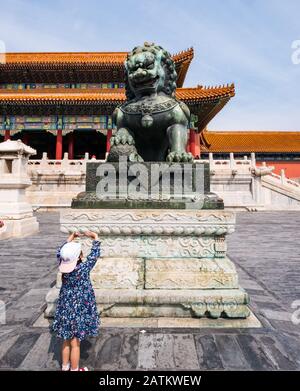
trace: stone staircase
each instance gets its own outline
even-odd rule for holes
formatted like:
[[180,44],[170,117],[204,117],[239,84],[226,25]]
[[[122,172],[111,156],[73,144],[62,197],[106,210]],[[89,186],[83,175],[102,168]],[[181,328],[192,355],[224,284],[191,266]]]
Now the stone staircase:
[[300,183],[286,177],[283,169],[280,175],[273,173],[274,167],[268,166],[264,162],[261,166],[257,165],[254,152],[249,160],[247,156],[242,159],[235,159],[233,153],[230,153],[229,159],[223,160],[213,158],[213,154],[209,154],[209,159],[206,161],[210,163],[211,181],[211,191],[216,192],[224,201],[225,207],[230,208],[252,210],[300,210]]
[[265,200],[266,208],[268,205],[268,210],[287,208],[290,209],[300,209],[300,184],[297,182],[286,177],[284,170],[281,170],[280,176],[272,172],[267,175],[262,177],[262,186],[264,190],[265,196]]

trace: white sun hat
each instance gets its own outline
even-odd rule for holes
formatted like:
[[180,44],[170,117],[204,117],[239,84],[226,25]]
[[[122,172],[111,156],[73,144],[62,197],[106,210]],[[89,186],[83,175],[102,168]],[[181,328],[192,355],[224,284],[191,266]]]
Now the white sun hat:
[[61,248],[60,253],[60,260],[59,271],[63,273],[68,273],[72,272],[75,268],[80,254],[81,252],[81,244],[77,242],[68,242]]

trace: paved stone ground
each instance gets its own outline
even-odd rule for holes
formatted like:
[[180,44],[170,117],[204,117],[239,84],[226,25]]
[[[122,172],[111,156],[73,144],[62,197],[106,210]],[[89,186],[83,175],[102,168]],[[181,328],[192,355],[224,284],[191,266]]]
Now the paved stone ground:
[[[251,308],[265,327],[248,329],[176,328],[147,328],[145,333],[138,328],[102,327],[99,338],[92,338],[82,344],[82,364],[100,370],[171,369],[193,369],[214,370],[218,369],[255,370],[300,370],[300,325],[294,325],[291,321],[292,308],[291,303],[295,300],[300,300],[300,249],[297,243],[300,230],[300,212],[255,212],[238,214],[236,232],[229,237],[229,255],[237,265],[241,284],[251,294]],[[56,271],[54,251],[64,238],[59,231],[57,213],[39,213],[38,217],[41,230],[40,234],[27,238],[0,242],[0,299],[6,303],[6,324],[0,326],[0,369],[44,369],[51,370],[59,368],[60,354],[60,342],[49,334],[47,327],[32,327],[43,311],[45,294],[54,283]]]

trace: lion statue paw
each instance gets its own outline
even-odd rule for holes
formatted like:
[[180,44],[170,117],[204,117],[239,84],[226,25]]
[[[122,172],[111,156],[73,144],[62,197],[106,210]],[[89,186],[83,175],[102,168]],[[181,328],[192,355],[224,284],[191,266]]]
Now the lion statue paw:
[[168,154],[167,159],[168,162],[192,162],[193,160],[193,155],[189,152],[179,152],[173,151]]
[[111,146],[122,144],[123,145],[127,144],[130,145],[134,145],[134,140],[126,128],[122,128],[117,131],[116,135],[111,137],[110,142]]

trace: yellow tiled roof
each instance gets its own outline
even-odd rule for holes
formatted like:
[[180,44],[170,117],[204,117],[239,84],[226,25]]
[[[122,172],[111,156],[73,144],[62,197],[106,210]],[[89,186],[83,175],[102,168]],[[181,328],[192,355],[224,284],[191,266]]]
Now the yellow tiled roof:
[[[36,102],[40,101],[47,102],[64,101],[67,103],[74,101],[91,101],[95,102],[108,101],[115,101],[122,102],[126,99],[124,89],[71,89],[57,88],[59,89],[39,89],[17,90],[0,90],[0,102],[15,102],[16,104],[24,102]],[[209,101],[217,99],[230,97],[234,95],[234,85],[224,86],[204,88],[200,86],[193,88],[178,88],[176,91],[176,97],[181,100],[191,103],[195,103],[205,101]]]
[[225,131],[203,131],[201,135],[202,141],[202,151],[205,152],[219,153],[226,152],[250,152],[289,152],[300,153],[300,131]]

